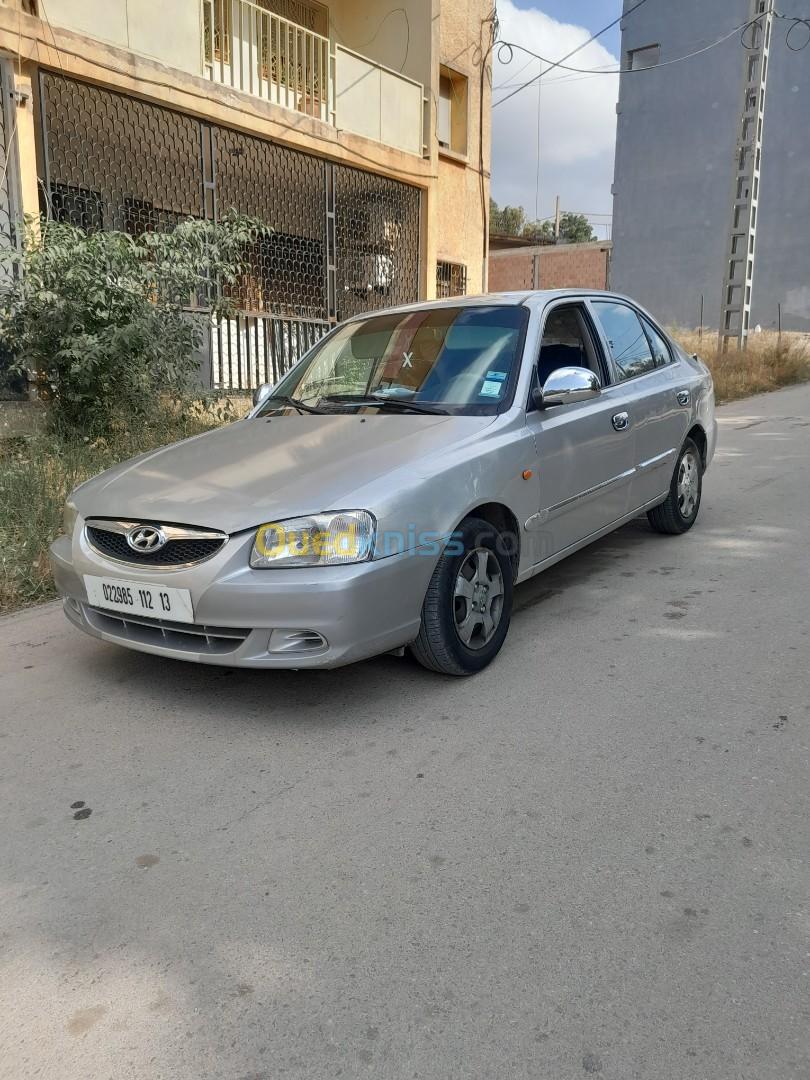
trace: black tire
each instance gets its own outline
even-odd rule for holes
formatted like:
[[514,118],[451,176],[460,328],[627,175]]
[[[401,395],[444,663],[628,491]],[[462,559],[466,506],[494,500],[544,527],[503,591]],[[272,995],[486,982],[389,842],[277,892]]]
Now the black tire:
[[[647,512],[648,521],[654,530],[663,534],[677,535],[688,531],[694,523],[699,512],[702,493],[702,480],[703,472],[701,455],[697,446],[691,438],[687,438],[679,454],[671,481],[669,493],[665,501]],[[696,491],[692,488],[691,497],[685,496],[681,487],[685,470],[694,469]]]
[[[516,538],[500,533],[485,520],[469,517],[460,526],[440,557],[430,581],[424,601],[419,635],[410,647],[411,654],[424,667],[440,673],[457,676],[471,675],[485,668],[499,652],[507,635],[511,616],[513,592],[513,565],[510,557]],[[485,576],[490,575],[493,582],[476,602],[486,606],[486,615],[495,626],[489,638],[483,612],[473,606],[473,600],[456,594],[456,586],[461,574],[480,565],[482,557],[486,564]],[[459,621],[464,632],[475,623],[468,645],[460,637]],[[475,578],[468,583],[472,592],[475,588]],[[503,593],[494,592],[501,584]],[[496,565],[500,576],[497,581]]]

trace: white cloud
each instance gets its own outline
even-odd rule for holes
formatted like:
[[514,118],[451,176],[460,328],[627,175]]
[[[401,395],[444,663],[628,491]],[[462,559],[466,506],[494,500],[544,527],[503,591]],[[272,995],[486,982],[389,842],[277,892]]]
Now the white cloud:
[[[539,217],[550,215],[556,194],[560,195],[563,209],[610,213],[616,122],[615,107],[618,94],[618,75],[584,76],[556,70],[542,80],[540,126],[540,176]],[[493,110],[492,193],[498,204],[523,205],[529,218],[534,218],[536,189],[538,92],[536,83]],[[503,42],[515,42],[554,61],[560,58],[590,37],[588,29],[557,21],[536,8],[519,9],[509,0],[499,0],[500,37]],[[546,66],[531,58],[515,47],[511,62],[503,63],[505,50],[496,48],[493,57],[493,103]],[[597,41],[587,45],[569,61],[574,67],[589,68],[618,67],[618,59]],[[596,229],[601,238],[605,230]]]

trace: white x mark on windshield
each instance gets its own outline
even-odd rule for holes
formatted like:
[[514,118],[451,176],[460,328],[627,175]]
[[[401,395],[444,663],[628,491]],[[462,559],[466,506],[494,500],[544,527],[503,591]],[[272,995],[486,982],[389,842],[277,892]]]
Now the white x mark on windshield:
[[403,354],[402,367],[405,368],[412,368],[412,351]]

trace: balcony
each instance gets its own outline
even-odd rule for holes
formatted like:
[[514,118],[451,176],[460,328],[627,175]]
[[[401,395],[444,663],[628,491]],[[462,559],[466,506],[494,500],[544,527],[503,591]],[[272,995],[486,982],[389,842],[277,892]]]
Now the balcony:
[[425,152],[423,132],[424,92],[422,84],[294,22],[288,20],[249,0],[201,0],[203,23],[203,74],[213,81],[314,118],[337,129],[354,133],[420,157]]

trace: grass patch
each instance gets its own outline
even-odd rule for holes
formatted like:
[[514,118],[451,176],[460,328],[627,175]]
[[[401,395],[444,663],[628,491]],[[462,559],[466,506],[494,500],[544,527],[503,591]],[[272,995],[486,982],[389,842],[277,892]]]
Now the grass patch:
[[747,350],[731,348],[725,353],[717,353],[716,334],[704,334],[702,342],[697,331],[674,330],[672,335],[687,352],[698,354],[711,370],[714,381],[717,402],[726,402],[810,380],[810,341],[805,335],[784,333],[780,342],[778,334],[767,331],[749,336]]
[[57,596],[50,574],[47,554],[50,543],[62,530],[62,517],[65,498],[76,485],[123,460],[207,430],[221,422],[223,415],[220,409],[212,410],[204,402],[181,415],[170,412],[153,424],[132,429],[121,425],[112,435],[91,439],[45,433],[26,438],[0,439],[0,613],[4,614]]

